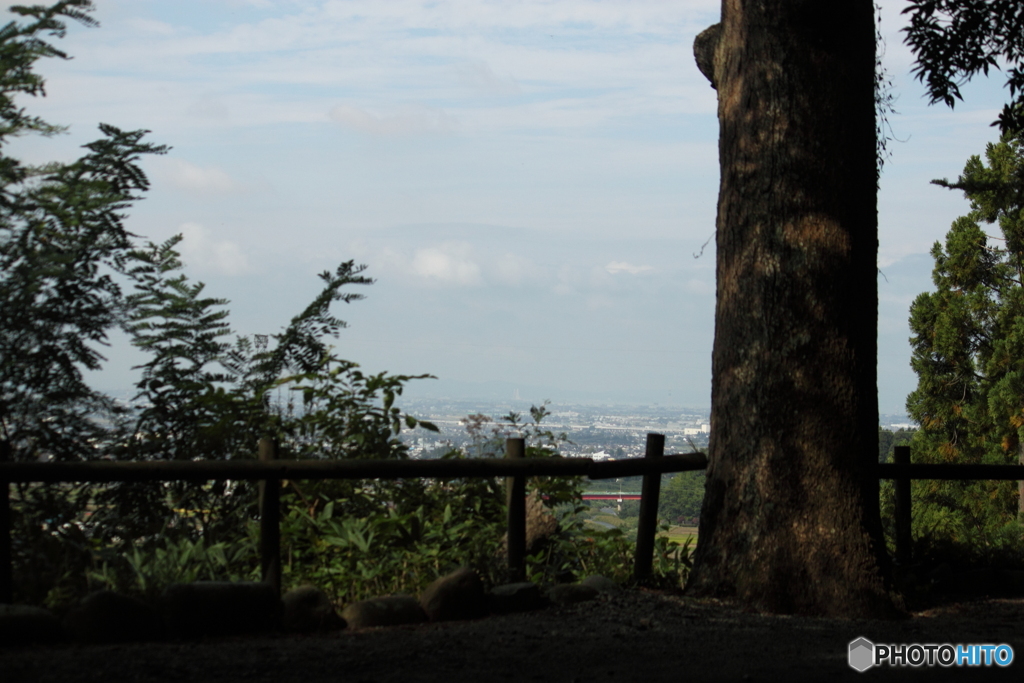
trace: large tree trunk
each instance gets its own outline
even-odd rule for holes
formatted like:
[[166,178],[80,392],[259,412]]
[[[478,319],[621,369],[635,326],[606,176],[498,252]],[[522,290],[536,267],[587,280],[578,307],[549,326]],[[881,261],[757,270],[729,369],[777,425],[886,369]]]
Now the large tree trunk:
[[780,613],[855,616],[892,616],[898,613],[887,587],[888,562],[882,541],[877,482],[871,467],[877,458],[876,330],[877,326],[877,237],[874,104],[875,33],[872,0],[724,0],[720,38],[705,32],[695,45],[699,63],[713,37],[712,79],[719,97],[721,179],[717,225],[717,298],[709,469],[689,594],[738,598],[759,609]]

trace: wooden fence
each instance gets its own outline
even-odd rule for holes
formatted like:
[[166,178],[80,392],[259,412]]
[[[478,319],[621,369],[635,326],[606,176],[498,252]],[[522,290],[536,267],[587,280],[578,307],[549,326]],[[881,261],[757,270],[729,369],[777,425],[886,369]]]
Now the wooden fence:
[[1024,480],[1024,465],[942,464],[911,463],[910,446],[895,446],[893,463],[884,463],[877,466],[879,479],[894,479],[895,499],[895,542],[896,558],[898,562],[905,564],[911,561],[911,547],[912,543],[911,528],[912,511],[910,481],[915,479],[920,480]]
[[282,480],[442,478],[506,477],[508,508],[508,562],[514,577],[522,579],[525,573],[525,479],[534,476],[584,476],[597,480],[640,475],[644,477],[634,570],[638,580],[651,575],[661,474],[702,469],[707,467],[707,457],[699,453],[664,455],[665,435],[647,434],[645,458],[600,462],[587,458],[524,458],[525,444],[521,437],[506,440],[506,458],[450,460],[366,460],[294,461],[277,459],[273,442],[262,440],[256,460],[111,462],[97,461],[31,463],[9,463],[9,446],[0,440],[0,571],[0,603],[10,603],[13,593],[9,484],[32,482],[112,482],[242,480],[259,481],[260,555],[263,579],[280,590],[281,570],[280,545],[280,488]]
[[[588,458],[524,458],[525,444],[522,438],[507,439],[505,459],[423,460],[366,460],[300,461],[278,460],[272,441],[261,441],[257,460],[112,462],[96,461],[30,463],[11,463],[9,443],[0,441],[0,603],[12,602],[11,515],[9,493],[10,483],[41,482],[108,482],[244,480],[259,481],[260,547],[262,578],[280,590],[281,570],[280,547],[280,484],[284,480],[440,478],[506,477],[508,544],[508,563],[514,577],[522,580],[525,570],[525,479],[532,476],[584,476],[595,480],[634,476],[644,476],[633,575],[641,580],[651,575],[661,474],[707,468],[707,457],[699,453],[664,455],[665,435],[647,434],[645,458],[598,462]],[[893,463],[877,464],[877,478],[895,480],[896,557],[903,564],[911,559],[911,518],[910,481],[914,479],[969,480],[1024,480],[1024,465],[910,464],[910,447],[896,446]]]

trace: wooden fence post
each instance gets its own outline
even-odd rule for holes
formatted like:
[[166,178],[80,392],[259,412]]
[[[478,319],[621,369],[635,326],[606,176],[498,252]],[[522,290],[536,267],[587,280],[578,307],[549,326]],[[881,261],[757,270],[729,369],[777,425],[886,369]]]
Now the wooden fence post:
[[[271,584],[279,596],[281,589],[280,515],[280,492],[281,482],[277,479],[260,480],[259,487],[260,546],[260,557],[263,582]],[[271,438],[260,439],[258,455],[260,461],[272,461],[276,459],[276,444]]]
[[[911,529],[911,481],[908,477],[894,479],[895,503],[895,531],[896,561],[906,566],[911,560],[911,544],[912,540]],[[894,446],[894,463],[910,465],[911,461],[909,446]]]
[[[10,483],[5,480],[0,480],[0,522],[0,604],[11,604],[13,600],[13,570],[12,531],[11,526],[13,521],[10,504]],[[0,438],[0,462],[6,462],[11,460],[11,447],[9,441]]]
[[[508,564],[512,581],[525,581],[526,524],[525,476],[518,475],[506,477],[507,527],[507,548]],[[506,443],[506,459],[525,459],[525,440],[521,438],[507,438]]]
[[[649,578],[652,573],[654,546],[657,524],[661,480],[662,474],[658,472],[644,474],[643,480],[638,523],[634,572],[634,578],[641,582]],[[647,436],[645,458],[660,458],[664,455],[665,435],[648,432]]]

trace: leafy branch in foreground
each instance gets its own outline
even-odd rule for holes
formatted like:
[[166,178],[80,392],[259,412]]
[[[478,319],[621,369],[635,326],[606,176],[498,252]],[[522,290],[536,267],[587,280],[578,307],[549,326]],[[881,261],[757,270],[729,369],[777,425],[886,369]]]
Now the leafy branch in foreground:
[[[71,164],[51,164],[42,169],[28,169],[23,183],[4,187],[5,204],[0,205],[0,365],[0,423],[17,459],[86,457],[83,435],[97,433],[91,414],[114,410],[109,400],[86,383],[83,372],[98,370],[105,359],[99,349],[108,343],[108,332],[126,321],[127,304],[116,276],[121,274],[134,237],[124,228],[122,211],[149,185],[137,163],[140,155],[165,153],[166,147],[140,142],[145,131],[127,132],[105,125],[100,127],[107,137],[87,146],[92,151]],[[19,162],[2,157],[8,170],[20,166]]]
[[[0,28],[0,437],[16,460],[94,458],[107,443],[124,410],[86,383],[86,373],[100,369],[109,332],[126,322],[126,300],[121,290],[123,257],[131,250],[133,237],[123,225],[123,211],[149,187],[139,162],[144,155],[163,154],[168,148],[142,141],[147,131],[126,131],[101,123],[102,138],[85,146],[86,154],[71,163],[27,164],[5,152],[11,138],[30,133],[51,137],[64,129],[27,113],[16,98],[46,94],[44,78],[33,70],[37,60],[50,57],[68,58],[43,36],[63,37],[68,19],[95,26],[89,0],[66,0],[47,7],[14,7],[10,10],[29,21],[12,21]],[[23,595],[37,601],[49,592],[81,589],[92,540],[81,524],[92,496],[86,486],[15,486],[12,516],[15,575]]]
[[964,2],[960,0],[912,0],[902,12],[909,15],[909,26],[905,28],[906,42],[914,50],[916,61],[913,71],[919,81],[925,84],[932,103],[941,102],[952,108],[957,100],[963,100],[960,87],[978,74],[988,76],[990,69],[1004,70],[1011,98],[993,124],[999,126],[1002,133],[1024,133],[1024,71],[1020,68],[1024,55],[1024,20],[1018,0],[987,0],[983,2]]
[[[322,275],[325,285],[320,295],[279,334],[230,340],[225,301],[207,296],[201,283],[191,283],[182,273],[176,237],[161,244],[140,245],[124,225],[125,213],[150,187],[140,161],[146,155],[166,153],[167,147],[144,141],[145,131],[126,131],[101,123],[101,138],[84,146],[85,154],[76,161],[32,166],[0,153],[0,436],[17,460],[252,458],[260,437],[278,437],[285,452],[313,457],[349,457],[360,447],[378,457],[405,457],[398,431],[421,424],[393,405],[409,376],[363,375],[355,364],[333,358],[327,340],[346,325],[329,312],[334,301],[351,302],[362,296],[341,290],[345,285],[371,283],[351,260]],[[218,481],[203,484],[116,484],[102,487],[21,485],[14,492],[15,575],[21,600],[58,602],[84,589],[89,564],[115,567],[108,576],[139,576],[139,558],[162,547],[162,558],[194,558],[243,540],[255,513],[255,495],[249,483]],[[12,21],[0,29],[0,152],[12,137],[27,133],[53,135],[62,131],[16,104],[17,95],[44,95],[44,78],[33,70],[38,58],[68,58],[43,36],[63,37],[68,19],[95,26],[89,0],[65,0],[48,7],[11,7],[24,22]],[[87,374],[102,368],[111,331],[122,328],[149,359],[141,365],[135,407],[121,406],[88,385]],[[272,391],[298,384],[304,401],[299,411],[274,403]],[[231,566],[228,573],[246,575],[246,567]]]

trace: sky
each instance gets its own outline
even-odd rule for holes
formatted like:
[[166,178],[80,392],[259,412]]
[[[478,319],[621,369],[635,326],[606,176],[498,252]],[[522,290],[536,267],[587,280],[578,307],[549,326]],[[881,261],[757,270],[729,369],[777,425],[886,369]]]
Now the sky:
[[[366,298],[335,309],[350,324],[334,343],[337,354],[373,371],[437,376],[410,384],[407,396],[638,403],[708,409],[714,324],[714,226],[718,179],[716,95],[693,62],[694,35],[718,20],[719,1],[457,0],[96,0],[97,29],[72,25],[60,46],[73,60],[45,60],[36,67],[47,79],[47,97],[23,102],[30,112],[70,128],[59,138],[21,138],[8,151],[30,162],[74,159],[81,145],[98,137],[97,123],[152,131],[147,140],[173,147],[167,155],[142,160],[153,187],[129,213],[128,229],[157,243],[179,233],[187,274],[207,285],[207,294],[230,299],[231,321],[238,334],[276,333],[319,292],[318,274],[352,258],[376,283],[358,289]],[[969,84],[955,110],[928,104],[901,33],[904,2],[882,1],[885,66],[894,83],[893,137],[879,192],[879,405],[881,413],[901,413],[917,379],[910,367],[908,308],[918,294],[932,288],[930,248],[969,207],[961,195],[928,183],[934,178],[956,178],[969,158],[998,137],[992,123],[1007,95],[999,74]],[[116,337],[105,369],[91,378],[98,387],[120,393],[130,388],[140,356]]]

